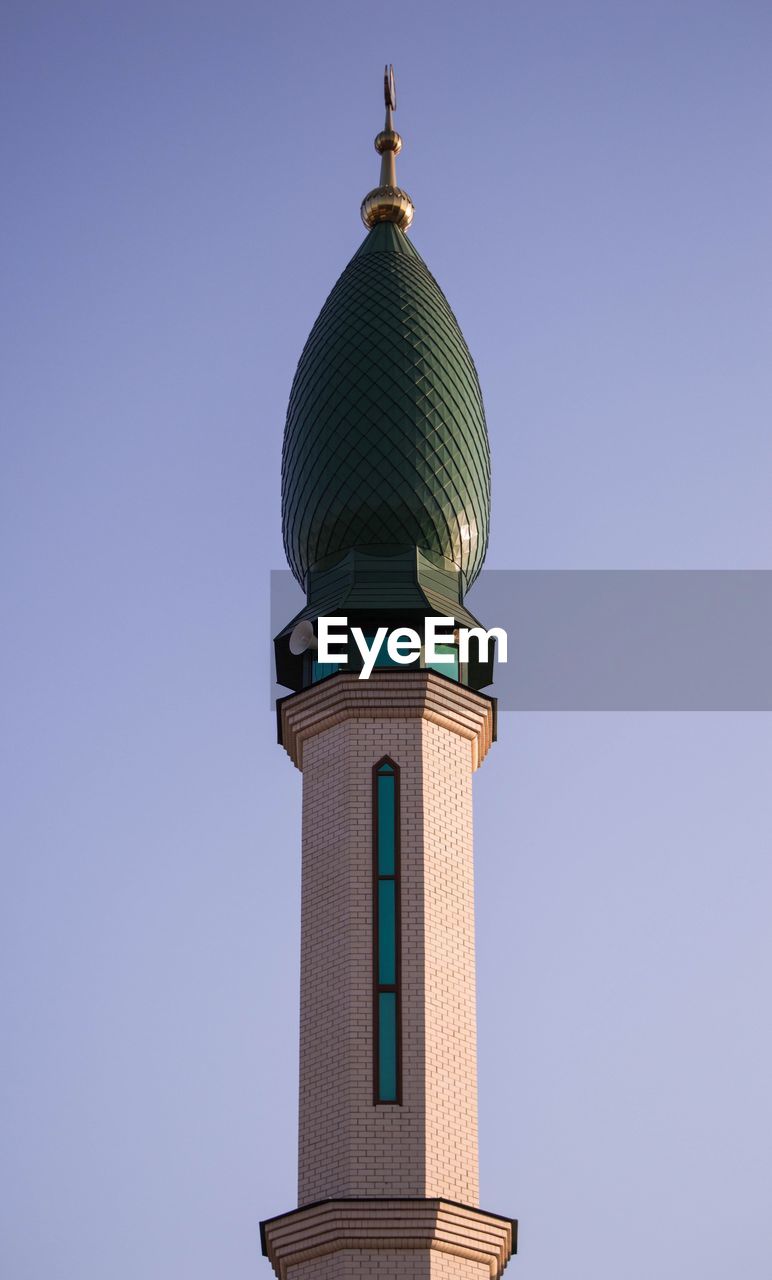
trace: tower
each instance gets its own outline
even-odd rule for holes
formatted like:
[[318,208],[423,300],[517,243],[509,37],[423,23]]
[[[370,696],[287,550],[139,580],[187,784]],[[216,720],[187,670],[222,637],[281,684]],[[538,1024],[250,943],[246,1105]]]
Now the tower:
[[[327,299],[302,352],[290,395],[282,464],[282,513],[286,557],[308,600],[275,640],[278,679],[293,691],[278,704],[279,740],[303,775],[298,1208],[261,1224],[263,1248],[280,1280],[429,1280],[477,1280],[500,1276],[515,1246],[516,1223],[478,1208],[476,1038],[471,779],[495,738],[496,702],[481,691],[492,681],[492,660],[481,647],[462,663],[455,628],[478,625],[463,602],[486,557],[490,505],[490,458],[478,376],[460,329],[438,285],[406,235],[414,214],[411,199],[396,183],[395,161],[403,142],[393,128],[394,78],[385,76],[386,122],[374,143],[381,157],[380,183],[361,203],[367,235]],[[425,646],[402,665],[382,651],[370,678],[359,679],[360,651],[350,642],[345,661],[318,661],[312,629],[321,616],[343,616],[367,636],[408,626],[420,630],[430,615],[452,620],[447,641],[432,659]]]

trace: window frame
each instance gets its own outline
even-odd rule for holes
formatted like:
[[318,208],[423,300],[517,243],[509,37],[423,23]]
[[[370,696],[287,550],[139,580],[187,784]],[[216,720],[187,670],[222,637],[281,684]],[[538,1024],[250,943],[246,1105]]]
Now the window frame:
[[[373,1037],[373,1106],[402,1106],[402,972],[401,939],[401,836],[400,767],[390,756],[383,756],[372,766],[372,937],[373,979],[372,1019]],[[381,1098],[380,1043],[380,995],[393,992],[396,998],[395,1059],[395,1098]],[[378,836],[379,816],[378,780],[386,766],[394,780],[394,876],[385,876],[380,873]],[[391,984],[380,982],[379,884],[384,880],[390,880],[394,882],[395,982]]]

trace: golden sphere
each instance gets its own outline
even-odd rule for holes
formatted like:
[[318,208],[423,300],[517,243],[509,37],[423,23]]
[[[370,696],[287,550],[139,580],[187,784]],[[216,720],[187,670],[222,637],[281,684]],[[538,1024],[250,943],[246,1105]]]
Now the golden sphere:
[[361,206],[361,217],[366,227],[371,228],[379,222],[386,221],[394,222],[403,232],[408,229],[414,217],[414,207],[408,194],[401,189],[387,186],[374,189],[365,196]]
[[377,152],[381,154],[386,151],[393,151],[395,155],[399,154],[402,148],[402,138],[395,130],[383,130],[375,138],[374,145]]

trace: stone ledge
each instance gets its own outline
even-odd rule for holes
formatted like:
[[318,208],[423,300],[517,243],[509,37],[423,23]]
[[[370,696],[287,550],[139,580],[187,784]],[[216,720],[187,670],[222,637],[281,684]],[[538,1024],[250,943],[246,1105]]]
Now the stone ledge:
[[279,740],[299,770],[303,768],[303,747],[306,740],[347,719],[426,719],[456,733],[470,742],[472,771],[478,768],[495,738],[495,700],[432,672],[390,671],[375,671],[368,680],[361,680],[355,675],[340,673],[302,691],[285,697],[278,702]]
[[278,1280],[291,1280],[289,1269],[304,1261],[343,1250],[375,1251],[434,1250],[469,1259],[488,1266],[491,1280],[498,1280],[517,1245],[517,1225],[515,1221],[443,1199],[389,1199],[340,1199],[319,1202],[264,1221],[261,1225],[262,1252],[270,1261]]

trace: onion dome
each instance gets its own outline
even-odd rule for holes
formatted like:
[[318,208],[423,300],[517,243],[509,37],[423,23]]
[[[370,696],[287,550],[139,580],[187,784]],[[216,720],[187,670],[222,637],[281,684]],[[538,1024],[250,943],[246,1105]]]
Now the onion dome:
[[[429,615],[453,618],[455,627],[480,626],[464,605],[464,594],[479,574],[487,550],[490,503],[490,460],[482,395],[474,364],[450,305],[406,232],[413,219],[413,201],[396,183],[395,160],[403,145],[391,122],[395,101],[393,71],[388,67],[384,82],[386,121],[374,144],[381,158],[380,183],[362,201],[361,212],[368,233],[324,304],[302,352],[292,386],[286,420],[282,465],[282,510],[284,545],[290,568],[306,594],[306,605],[274,638],[278,682],[297,691],[331,673],[313,658],[313,625],[320,616],[344,616],[371,635],[378,628],[417,627]],[[454,679],[481,689],[492,681],[493,658],[476,656],[459,666]]]
[[369,232],[327,299],[304,347],[292,386],[285,429],[282,472],[283,545],[297,581],[308,590],[310,573],[329,568],[352,550],[383,558],[410,549],[458,576],[457,601],[477,577],[487,550],[490,500],[490,460],[482,396],[475,367],[457,321],[441,289],[405,233],[414,213],[411,200],[396,184],[394,161],[403,143],[390,121],[394,100],[393,73],[386,77],[386,125],[375,141],[382,158],[381,184],[364,199],[361,213]]

